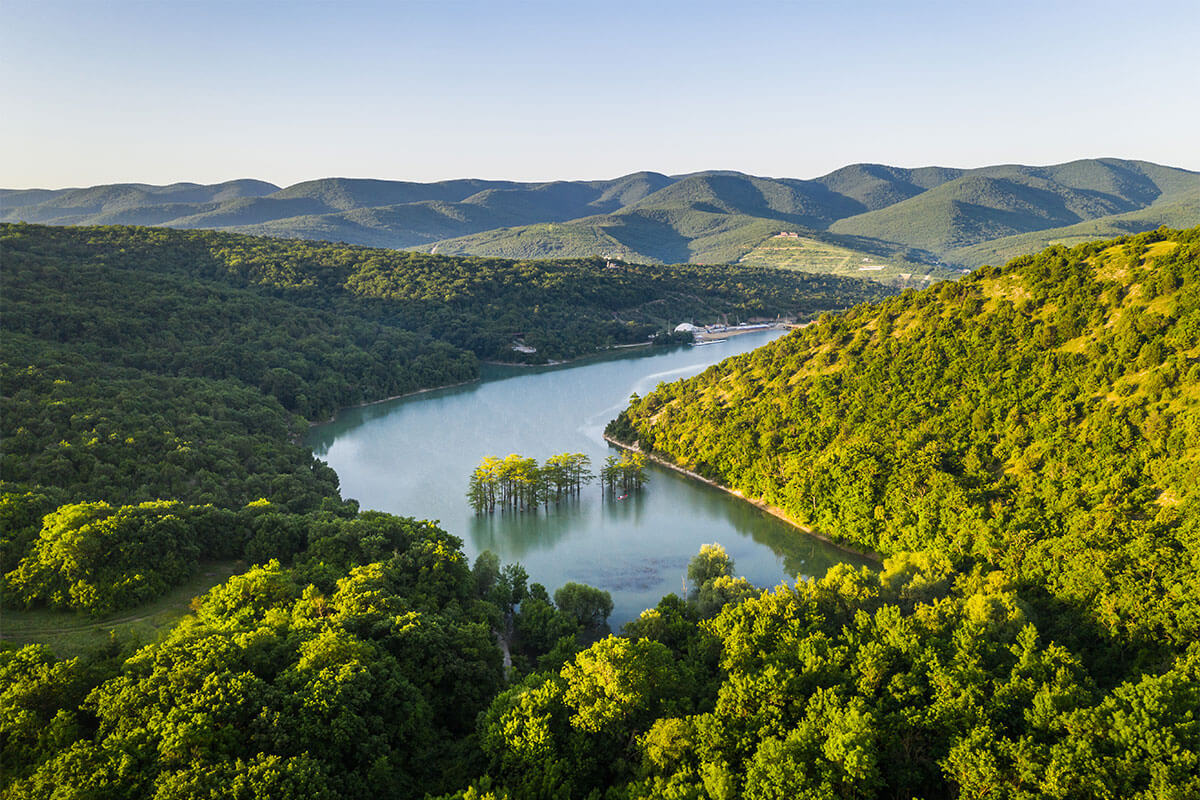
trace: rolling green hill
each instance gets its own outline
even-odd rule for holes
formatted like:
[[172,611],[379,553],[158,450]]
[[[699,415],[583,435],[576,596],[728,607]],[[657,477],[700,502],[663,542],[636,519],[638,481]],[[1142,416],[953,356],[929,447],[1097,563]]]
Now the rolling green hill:
[[[965,248],[1014,235],[1068,226],[1073,224],[1173,204],[1188,197],[1200,197],[1200,175],[1162,168],[1149,163],[1100,159],[1042,168],[1006,166],[973,170],[922,193],[883,208],[839,220],[828,227],[831,232],[902,243],[956,262],[955,254]],[[1200,219],[1177,219],[1187,213],[1172,216],[1172,221],[1193,225]]]
[[51,224],[103,224],[102,215],[124,213],[129,215],[146,214],[169,221],[189,211],[245,197],[260,197],[278,191],[279,187],[265,182],[246,179],[211,185],[184,183],[161,186],[141,184],[117,184],[92,187],[84,189],[46,190],[0,190],[4,221],[21,221]]
[[595,254],[638,263],[726,263],[735,261],[748,250],[747,243],[760,240],[778,231],[778,221],[709,210],[650,207],[613,214],[592,216],[561,223],[551,223],[500,229],[439,242],[424,249],[443,254],[465,254],[487,252],[514,258],[555,258],[584,257]]
[[[1021,584],[1048,594],[1113,637],[1184,645],[1200,635],[1195,565],[1200,553],[1200,340],[1200,227],[1182,232],[1158,231],[1106,244],[1052,249],[993,268],[822,321],[751,354],[731,359],[691,380],[663,386],[631,406],[614,427],[621,436],[708,477],[782,508],[803,523],[885,554],[932,548],[963,568],[978,563],[1005,570]],[[1164,553],[1152,580],[1143,573],[1142,551]]]
[[631,211],[650,209],[688,210],[765,218],[816,229],[824,228],[833,221],[856,212],[860,206],[856,201],[833,192],[819,182],[761,178],[734,173],[703,173],[684,177],[630,206]]
[[[832,264],[883,262],[884,269],[866,274],[872,279],[906,286],[904,275],[947,277],[989,261],[1032,251],[1049,242],[1149,230],[1161,224],[1187,226],[1199,223],[1200,173],[1138,161],[1091,159],[1044,167],[1002,165],[971,169],[854,164],[812,180],[758,177],[725,170],[672,176],[642,171],[611,180],[531,183],[467,179],[426,183],[330,177],[281,188],[258,181],[243,180],[210,186],[183,184],[162,187],[128,184],[61,190],[0,190],[0,220],[60,225],[129,224],[222,230],[285,238],[304,238],[437,253],[517,258],[613,257],[648,263],[739,263],[820,270]],[[784,231],[850,254],[840,260],[797,247],[781,258],[771,239]]]
[[1019,255],[1036,251],[1045,247],[1059,244],[1071,246],[1091,241],[1150,230],[1163,226],[1170,228],[1184,228],[1200,219],[1200,187],[1188,192],[1181,192],[1176,199],[1156,203],[1146,208],[1099,218],[1060,228],[1054,228],[992,240],[981,244],[951,250],[946,255],[946,259],[971,267],[983,265],[1004,263]]
[[906,169],[875,164],[856,164],[839,169],[817,180],[832,191],[854,200],[860,204],[859,212],[871,211],[890,206],[961,176],[966,171],[959,169],[933,167]]
[[[420,249],[443,254],[488,253],[507,258],[575,258],[597,253],[613,258],[640,263],[665,263],[740,264],[852,276],[900,286],[910,285],[913,275],[938,279],[958,274],[954,267],[937,263],[924,252],[878,240],[849,236],[837,236],[774,219],[715,211],[707,203],[685,208],[647,207],[557,223],[505,228],[441,241]],[[884,265],[884,271],[859,271],[858,266],[866,264]],[[808,243],[808,248],[794,246],[801,241]]]

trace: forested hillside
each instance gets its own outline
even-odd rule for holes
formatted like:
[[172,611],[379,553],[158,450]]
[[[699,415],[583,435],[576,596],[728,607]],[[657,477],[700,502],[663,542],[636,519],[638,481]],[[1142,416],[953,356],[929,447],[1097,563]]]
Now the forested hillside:
[[[118,227],[80,228],[7,225],[0,227],[5,258],[6,330],[61,342],[102,361],[175,374],[239,378],[274,394],[290,409],[314,418],[347,404],[472,377],[474,358],[537,363],[589,354],[612,345],[641,343],[681,321],[810,315],[886,295],[887,291],[861,280],[795,274],[750,267],[608,265],[596,260],[517,262],[502,259],[454,258],[315,242],[263,238],[210,232]],[[518,339],[537,351],[522,353],[512,347]],[[107,297],[122,298],[120,306],[100,302]]]
[[[265,520],[253,502],[264,498],[281,512],[302,514],[338,504],[336,475],[294,442],[307,420],[324,418],[342,406],[476,378],[478,357],[577,356],[616,343],[644,343],[670,320],[813,312],[881,294],[880,288],[860,282],[753,270],[716,271],[698,267],[609,269],[594,262],[530,263],[450,258],[224,234],[136,228],[57,228],[11,225],[0,231],[3,259],[2,457],[3,477],[13,488],[1,551],[13,596],[26,603],[106,612],[139,605],[183,580],[207,557],[287,558],[305,546],[304,524]],[[90,503],[67,514],[43,516],[72,503]],[[532,355],[513,351],[515,339],[539,349]]]
[[[428,375],[398,356],[414,347],[429,370],[471,369],[474,357],[440,339],[443,318],[480,325],[542,290],[554,303],[598,309],[602,299],[704,276],[697,268],[604,271],[603,264],[536,265],[448,259],[206,233],[13,226],[4,230],[1,532],[5,625],[19,606],[99,614],[137,607],[213,559],[238,562],[238,574],[193,601],[190,614],[152,643],[115,638],[99,649],[58,654],[44,646],[0,647],[0,793],[11,798],[635,798],[926,797],[1185,798],[1200,795],[1200,585],[1200,228],[1047,252],[955,282],[857,307],[636,400],[610,431],[785,508],[794,516],[889,556],[878,571],[838,566],[821,579],[765,592],[742,580],[721,547],[706,545],[689,565],[686,597],[668,596],[616,636],[601,636],[611,599],[594,588],[569,583],[553,593],[486,553],[469,567],[459,541],[426,522],[363,511],[338,496],[336,475],[291,440],[306,420],[283,406],[328,384],[371,393]],[[750,285],[716,283],[703,296],[766,304],[797,284]]]
[[616,425],[622,436],[755,497],[762,498],[824,532],[886,553],[932,548],[963,568],[982,563],[1003,569],[1022,585],[1035,586],[1115,639],[1180,647],[1200,636],[1197,598],[1200,515],[1200,231],[1147,233],[1115,244],[1052,249],[970,277],[833,316],[751,354],[728,360],[693,380],[669,384],[633,404]]

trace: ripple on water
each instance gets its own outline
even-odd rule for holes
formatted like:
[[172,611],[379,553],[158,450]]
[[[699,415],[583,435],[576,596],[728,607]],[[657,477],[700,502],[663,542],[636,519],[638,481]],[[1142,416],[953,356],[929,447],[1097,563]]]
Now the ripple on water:
[[592,564],[586,569],[577,571],[579,581],[591,585],[600,586],[616,591],[646,592],[660,586],[668,573],[684,574],[689,558],[682,556],[664,556],[660,557]]

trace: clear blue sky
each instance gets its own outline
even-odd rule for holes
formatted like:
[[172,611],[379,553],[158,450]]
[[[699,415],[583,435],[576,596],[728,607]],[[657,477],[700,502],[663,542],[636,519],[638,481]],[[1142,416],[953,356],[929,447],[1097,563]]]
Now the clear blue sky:
[[0,187],[56,187],[124,181],[160,183],[256,177],[283,185],[326,175],[431,180],[465,176],[524,180],[606,178],[642,169],[673,173],[717,168],[806,179],[861,160],[900,165],[1044,164],[1097,156],[1141,158],[1200,171],[1200,2],[971,2],[619,2],[473,2],[286,2],[199,0],[68,2],[57,0],[1,0],[0,7]]

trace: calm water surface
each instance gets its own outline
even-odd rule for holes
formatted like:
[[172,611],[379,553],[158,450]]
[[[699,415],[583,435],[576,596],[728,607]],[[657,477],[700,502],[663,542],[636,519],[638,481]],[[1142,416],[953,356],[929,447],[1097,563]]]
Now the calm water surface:
[[603,427],[624,407],[631,393],[645,394],[661,382],[690,377],[723,358],[759,347],[782,333],[773,331],[738,336],[716,345],[660,350],[641,349],[612,358],[549,368],[484,366],[482,382],[343,411],[334,422],[312,428],[306,442],[340,475],[343,496],[357,499],[363,508],[438,521],[441,527],[464,540],[464,549],[471,560],[484,549],[495,551],[503,562],[517,561],[551,591],[567,581],[583,582],[612,592],[615,607],[610,622],[615,630],[668,593],[682,591],[687,562],[704,543],[720,542],[736,561],[736,573],[763,587],[822,573],[842,560],[861,565],[867,561],[806,535],[749,504],[665,469],[650,466],[648,488],[626,500],[604,499],[598,485],[585,487],[582,499],[546,511],[475,516],[465,496],[469,474],[484,456],[517,453],[542,460],[558,452],[581,452],[590,456],[595,472],[612,451],[602,437]]

